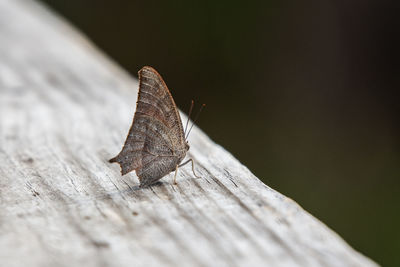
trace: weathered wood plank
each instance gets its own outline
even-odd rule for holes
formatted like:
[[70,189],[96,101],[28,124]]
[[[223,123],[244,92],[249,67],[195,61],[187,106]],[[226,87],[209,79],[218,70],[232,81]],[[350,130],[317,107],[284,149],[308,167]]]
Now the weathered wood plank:
[[33,1],[4,1],[0,2],[0,266],[167,266],[351,266],[376,266],[373,262],[356,252],[337,235],[291,200],[268,187],[221,147],[215,144],[197,128],[192,133],[189,155],[197,161],[197,171],[203,179],[193,179],[190,167],[183,167],[178,174],[178,185],[172,185],[171,176],[163,179],[161,184],[139,190],[137,177],[133,173],[120,177],[119,166],[106,162],[121,149],[133,116],[137,91],[137,82],[99,52],[83,37],[53,14]]

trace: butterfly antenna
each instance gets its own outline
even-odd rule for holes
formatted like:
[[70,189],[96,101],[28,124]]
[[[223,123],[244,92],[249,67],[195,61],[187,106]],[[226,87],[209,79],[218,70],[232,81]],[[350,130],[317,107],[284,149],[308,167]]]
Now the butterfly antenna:
[[194,100],[191,100],[191,105],[190,107],[188,116],[187,121],[184,132],[185,134],[189,123],[190,118],[194,105]]
[[185,138],[186,139],[187,139],[192,129],[195,124],[195,123],[197,120],[201,112],[205,106],[205,104],[201,104],[203,105],[201,106],[199,112],[197,113],[195,118],[193,122],[191,127],[190,128]]

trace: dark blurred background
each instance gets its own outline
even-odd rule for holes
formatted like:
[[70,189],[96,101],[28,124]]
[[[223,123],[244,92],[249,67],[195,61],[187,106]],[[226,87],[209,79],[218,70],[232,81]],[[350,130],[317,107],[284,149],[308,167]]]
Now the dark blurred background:
[[400,82],[400,2],[363,0],[345,1],[310,0],[291,3],[284,1],[151,1],[43,0],[77,26],[98,46],[133,75],[145,64],[156,68],[164,78],[180,108],[187,112],[192,99],[208,105],[197,123],[210,137],[230,151],[268,185],[290,197],[338,233],[357,250],[386,266],[400,266],[400,112],[399,96]]

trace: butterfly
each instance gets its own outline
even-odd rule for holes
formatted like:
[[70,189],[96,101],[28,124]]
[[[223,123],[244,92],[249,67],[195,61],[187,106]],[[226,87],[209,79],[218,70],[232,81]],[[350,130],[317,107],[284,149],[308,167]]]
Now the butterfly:
[[[139,80],[139,88],[137,104],[132,124],[124,145],[120,153],[115,157],[109,160],[110,163],[116,162],[120,164],[121,170],[121,174],[124,175],[135,170],[140,182],[140,187],[147,186],[153,184],[169,173],[175,170],[174,181],[176,185],[176,176],[178,168],[190,162],[192,163],[192,170],[195,177],[199,178],[194,171],[193,159],[181,163],[190,147],[187,141],[188,133],[185,138],[185,133],[178,110],[170,92],[159,73],[153,67],[145,66],[138,72]],[[192,100],[189,117],[193,106]],[[187,122],[185,130],[187,129]]]

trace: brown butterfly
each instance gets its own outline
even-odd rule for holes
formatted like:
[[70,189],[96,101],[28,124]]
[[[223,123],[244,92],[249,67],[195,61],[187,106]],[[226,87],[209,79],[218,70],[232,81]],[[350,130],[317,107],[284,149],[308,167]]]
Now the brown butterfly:
[[[154,68],[145,65],[138,73],[139,79],[139,91],[136,110],[131,127],[124,145],[120,153],[115,157],[109,160],[111,163],[116,162],[120,164],[122,176],[135,169],[140,182],[141,187],[150,185],[156,182],[170,172],[175,171],[174,182],[176,184],[176,176],[178,168],[192,161],[192,170],[194,175],[198,177],[194,172],[193,160],[191,159],[181,164],[190,146],[186,140],[185,134],[179,113],[171,94],[162,78]],[[193,105],[193,100],[190,111],[191,112]]]

